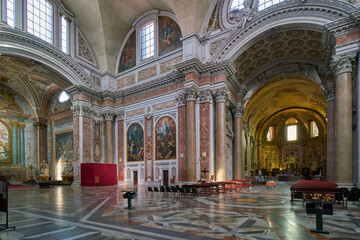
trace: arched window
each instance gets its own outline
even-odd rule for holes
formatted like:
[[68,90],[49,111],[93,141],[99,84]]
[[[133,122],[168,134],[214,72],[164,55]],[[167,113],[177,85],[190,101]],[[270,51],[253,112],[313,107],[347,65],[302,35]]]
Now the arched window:
[[144,27],[141,28],[141,60],[144,60],[153,56],[154,56],[154,22],[149,22],[151,23],[147,23]]
[[276,4],[277,4],[281,2],[285,0],[259,0],[258,11],[264,10],[264,9]]
[[8,25],[12,27],[16,26],[15,25],[15,18],[14,11],[15,7],[14,4],[14,0],[7,0],[6,3],[6,16],[7,20],[6,20]]
[[297,139],[297,125],[298,121],[297,120],[293,118],[289,118],[285,123],[286,125],[286,129],[287,141],[296,141]]
[[244,3],[243,5],[244,0],[232,0],[230,7],[230,11],[234,11],[239,10],[244,8]]
[[269,127],[267,135],[267,141],[273,141],[274,137],[274,127],[272,126],[270,127]]
[[59,96],[58,101],[61,103],[65,102],[69,100],[69,95],[65,93],[67,92],[64,91],[63,90]]
[[53,44],[53,7],[48,1],[44,0],[27,0],[27,32],[28,32],[38,37],[51,44]]
[[317,137],[319,136],[319,132],[318,127],[315,121],[311,121],[310,124],[310,136],[313,137]]

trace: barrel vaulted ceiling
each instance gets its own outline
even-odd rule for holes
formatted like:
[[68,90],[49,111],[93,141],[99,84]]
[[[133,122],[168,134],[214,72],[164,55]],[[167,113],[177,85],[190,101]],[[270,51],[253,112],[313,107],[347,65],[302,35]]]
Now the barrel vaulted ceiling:
[[111,73],[115,72],[116,59],[122,43],[127,34],[131,28],[134,21],[143,14],[151,10],[156,9],[173,13],[177,19],[183,35],[184,36],[194,32],[200,34],[203,22],[212,0],[75,0],[61,0],[69,10],[74,13],[77,20],[90,41],[95,51],[100,65],[101,71],[107,71]]
[[55,85],[59,86],[60,88],[64,88],[68,87],[60,78],[41,64],[35,61],[22,59],[17,58],[9,56],[0,56],[0,83],[3,85],[15,90],[23,95],[36,110],[39,111],[44,97],[47,91],[51,89]]

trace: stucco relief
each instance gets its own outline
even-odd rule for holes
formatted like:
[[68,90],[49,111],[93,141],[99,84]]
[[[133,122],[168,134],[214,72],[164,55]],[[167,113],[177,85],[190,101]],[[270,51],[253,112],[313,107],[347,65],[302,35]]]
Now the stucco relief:
[[178,56],[178,57],[165,61],[160,63],[160,74],[170,71],[174,69],[175,69],[175,65],[181,62],[182,58],[182,56]]
[[138,72],[138,81],[142,81],[155,76],[157,75],[157,67],[155,64],[154,66],[147,68]]
[[117,89],[122,88],[135,83],[135,74],[132,74],[125,77],[121,78],[117,81]]

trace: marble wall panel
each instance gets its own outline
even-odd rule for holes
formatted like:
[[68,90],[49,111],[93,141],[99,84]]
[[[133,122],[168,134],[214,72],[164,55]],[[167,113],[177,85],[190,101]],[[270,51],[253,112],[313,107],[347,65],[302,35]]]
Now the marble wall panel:
[[73,136],[74,154],[74,182],[80,182],[80,155],[79,150],[80,146],[79,137],[79,116],[74,116],[73,119]]
[[180,106],[182,107],[178,107],[178,159],[179,177],[179,181],[186,181],[186,130],[186,106]]
[[[210,145],[211,147],[210,138],[210,103],[201,103],[200,106],[200,123],[201,121],[200,128],[200,169],[202,172],[205,168],[208,171],[210,171]],[[209,173],[201,173],[200,176],[203,180],[203,175],[207,181],[210,181],[210,172]]]
[[124,152],[124,120],[119,120],[118,123],[118,179],[119,181],[123,181],[124,179],[124,163],[125,159]]
[[91,161],[91,146],[92,148],[91,140],[92,136],[91,131],[91,122],[92,122],[91,118],[83,116],[83,162],[86,163],[90,163]]

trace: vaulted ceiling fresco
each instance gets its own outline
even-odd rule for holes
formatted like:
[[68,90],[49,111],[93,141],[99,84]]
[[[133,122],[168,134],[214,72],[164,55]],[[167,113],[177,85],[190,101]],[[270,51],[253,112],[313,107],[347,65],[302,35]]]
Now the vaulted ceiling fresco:
[[302,61],[311,60],[311,62],[316,62],[321,63],[325,56],[325,48],[321,42],[323,34],[320,32],[309,30],[288,30],[286,31],[281,31],[272,33],[258,40],[251,46],[236,58],[234,62],[237,72],[237,77],[240,82],[243,82],[248,79],[264,70],[276,62],[293,59],[294,60]]
[[325,117],[326,102],[323,95],[323,91],[320,86],[308,78],[300,76],[287,76],[275,79],[269,82],[257,90],[248,101],[246,105],[246,111],[244,115],[244,121],[249,122],[250,124],[250,128],[254,133],[258,127],[269,118],[276,113],[288,109],[311,109],[319,115]]
[[59,77],[39,63],[34,61],[21,59],[8,56],[0,56],[0,83],[3,85],[15,90],[24,96],[37,111],[39,111],[43,98],[46,92],[56,84],[61,88],[65,88],[67,87],[62,81]]

